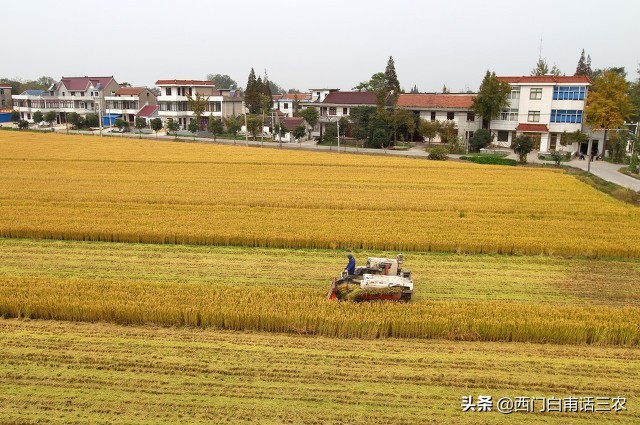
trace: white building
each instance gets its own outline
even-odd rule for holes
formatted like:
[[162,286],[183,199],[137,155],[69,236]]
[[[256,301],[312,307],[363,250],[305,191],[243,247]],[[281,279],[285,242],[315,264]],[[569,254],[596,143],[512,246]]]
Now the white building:
[[277,94],[272,96],[273,102],[272,108],[277,111],[279,111],[285,116],[289,117],[293,117],[296,108],[297,106],[297,110],[303,109],[303,105],[312,101],[312,97],[311,93],[299,93],[297,94]]
[[104,97],[115,93],[121,87],[112,76],[106,77],[86,77],[64,77],[47,91],[40,91],[28,90],[21,94],[12,96],[14,107],[20,114],[22,120],[32,121],[32,114],[36,111],[40,111],[44,114],[50,111],[57,111],[57,123],[66,123],[66,114],[73,112],[86,117],[87,114],[97,114],[105,109]]
[[216,90],[213,82],[198,80],[177,80],[158,80],[156,84],[161,92],[158,98],[159,116],[165,124],[168,120],[177,120],[182,129],[187,129],[189,124],[195,117],[194,111],[189,109],[189,97],[195,99],[198,95],[206,98],[206,106],[201,118],[200,128],[205,129],[210,117],[219,118],[230,116],[237,116],[243,113],[243,99],[236,90],[228,89]]
[[[419,115],[420,119],[427,121],[455,122],[457,135],[467,141],[473,137],[474,132],[481,128],[481,119],[477,117],[472,109],[473,99],[476,94],[462,93],[421,93],[417,94],[398,94],[397,107],[410,110]],[[434,141],[439,141],[439,136],[435,136]]]
[[104,116],[105,125],[113,125],[116,119],[120,119],[133,124],[137,115],[142,108],[147,105],[157,105],[157,98],[155,94],[145,87],[122,87],[112,95],[105,96],[106,110]]
[[[558,76],[547,75],[543,76],[498,77],[499,80],[510,84],[512,89],[509,100],[510,107],[502,111],[500,117],[490,121],[490,128],[494,137],[494,142],[504,146],[510,146],[513,140],[520,135],[526,135],[534,141],[534,149],[546,152],[557,150],[561,150],[560,141],[564,132],[570,133],[578,130],[585,131],[584,114],[586,97],[591,83],[587,76]],[[587,152],[587,143],[582,146],[568,146],[565,150]],[[599,139],[592,140],[594,152],[602,152],[602,143]]]

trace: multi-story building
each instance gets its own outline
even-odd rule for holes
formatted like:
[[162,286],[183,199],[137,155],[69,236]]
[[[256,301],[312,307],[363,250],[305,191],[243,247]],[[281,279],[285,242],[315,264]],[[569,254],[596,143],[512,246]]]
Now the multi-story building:
[[243,113],[243,99],[236,90],[230,89],[217,90],[213,82],[197,80],[175,80],[158,80],[156,84],[161,92],[158,98],[159,116],[165,123],[169,120],[177,120],[182,129],[187,129],[189,124],[195,117],[195,113],[189,107],[189,98],[196,99],[200,97],[206,101],[205,108],[201,117],[200,128],[205,129],[210,117],[220,118],[239,115]]
[[281,112],[283,116],[293,117],[296,107],[298,111],[303,108],[303,105],[312,101],[312,97],[311,93],[299,93],[297,94],[277,94],[272,96],[273,102],[273,109]]
[[0,110],[10,108],[12,104],[12,99],[11,92],[12,88],[10,84],[0,83]]
[[334,125],[343,116],[349,116],[352,108],[365,106],[372,107],[376,107],[376,94],[372,92],[364,92],[356,91],[342,92],[335,89],[325,89],[323,90],[313,90],[312,93],[314,100],[303,105],[302,108],[314,107],[318,109],[319,115],[318,123],[315,128],[311,130],[311,137],[321,137],[325,128],[329,125]]
[[[399,94],[396,106],[400,108],[411,110],[421,119],[426,121],[455,122],[457,135],[467,140],[471,139],[473,135],[481,126],[481,120],[476,115],[472,109],[473,99],[476,94],[464,93],[421,93],[417,94]],[[435,137],[434,141],[439,141],[439,136]]]
[[135,118],[145,105],[157,105],[157,96],[147,88],[143,87],[122,87],[116,91],[113,95],[105,96],[106,108],[106,112],[104,116],[105,125],[113,125],[116,119],[122,119],[130,123],[134,123]]
[[28,90],[20,94],[12,96],[14,109],[20,113],[22,119],[32,121],[32,114],[36,111],[40,111],[44,114],[50,111],[57,111],[56,123],[66,122],[66,114],[73,112],[83,116],[105,111],[105,104],[104,99],[106,95],[113,94],[121,87],[113,77],[86,77],[64,77],[47,91],[40,91]]
[[[510,106],[501,112],[500,117],[490,121],[490,128],[494,136],[494,142],[504,146],[510,146],[513,140],[520,135],[526,135],[534,141],[534,149],[547,152],[558,149],[564,132],[584,131],[586,127],[584,121],[585,102],[590,85],[590,79],[586,76],[560,76],[546,75],[542,76],[498,77],[499,80],[510,84],[512,90],[509,97]],[[593,153],[602,152],[602,140],[592,139]],[[587,152],[587,142],[581,146],[572,146],[569,150]]]

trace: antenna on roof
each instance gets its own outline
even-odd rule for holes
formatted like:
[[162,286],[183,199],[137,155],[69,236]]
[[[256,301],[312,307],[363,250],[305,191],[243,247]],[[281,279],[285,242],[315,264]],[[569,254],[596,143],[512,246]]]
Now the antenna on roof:
[[539,60],[542,60],[542,56],[543,42],[542,33],[540,38],[539,53]]

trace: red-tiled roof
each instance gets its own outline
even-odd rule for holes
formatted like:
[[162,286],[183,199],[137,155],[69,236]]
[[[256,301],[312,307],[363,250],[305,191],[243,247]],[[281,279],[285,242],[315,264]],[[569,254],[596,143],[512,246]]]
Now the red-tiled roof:
[[138,111],[137,116],[142,117],[150,117],[158,110],[158,106],[156,105],[145,105]]
[[137,95],[148,89],[141,87],[123,87],[119,89],[115,92],[116,97],[117,96],[133,96]]
[[328,94],[322,103],[329,104],[334,104],[341,105],[345,104],[356,105],[367,105],[376,106],[376,94],[372,92],[338,92],[332,92]]
[[304,119],[299,117],[287,117],[282,120],[282,125],[288,129],[289,131],[293,131],[297,126],[303,125],[304,121]]
[[311,100],[311,94],[307,93],[299,93],[297,94],[277,94],[272,96],[273,100],[288,100],[292,101],[296,100],[296,95],[298,101],[306,101]]
[[13,87],[9,84],[4,83],[0,83],[0,87],[5,88],[10,88]]
[[99,83],[105,88],[113,78],[112,76],[108,77],[86,77],[62,77],[60,82],[70,91],[83,91],[87,89],[90,84],[96,88]]
[[398,99],[397,106],[411,108],[409,107],[434,109],[441,108],[470,109],[473,103],[474,94],[399,94]]
[[516,128],[517,131],[528,132],[539,132],[543,133],[549,131],[547,125],[545,124],[536,124],[520,123]]
[[171,80],[158,80],[155,84],[159,86],[174,85],[197,86],[215,86],[214,82],[210,81],[194,80],[180,80],[175,79]]
[[497,77],[500,81],[517,84],[520,83],[548,83],[555,84],[553,83],[570,84],[590,84],[591,82],[588,76],[560,76],[547,75],[543,76],[501,76]]

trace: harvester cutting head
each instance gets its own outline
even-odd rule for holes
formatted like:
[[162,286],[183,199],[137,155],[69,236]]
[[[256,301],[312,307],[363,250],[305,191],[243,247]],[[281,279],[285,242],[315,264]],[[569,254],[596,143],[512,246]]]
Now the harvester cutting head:
[[328,298],[349,301],[387,300],[400,301],[410,301],[413,291],[413,283],[410,270],[402,270],[403,257],[401,253],[394,259],[368,257],[365,267],[357,267],[353,275],[349,275],[343,272],[339,278],[334,279],[328,293]]

